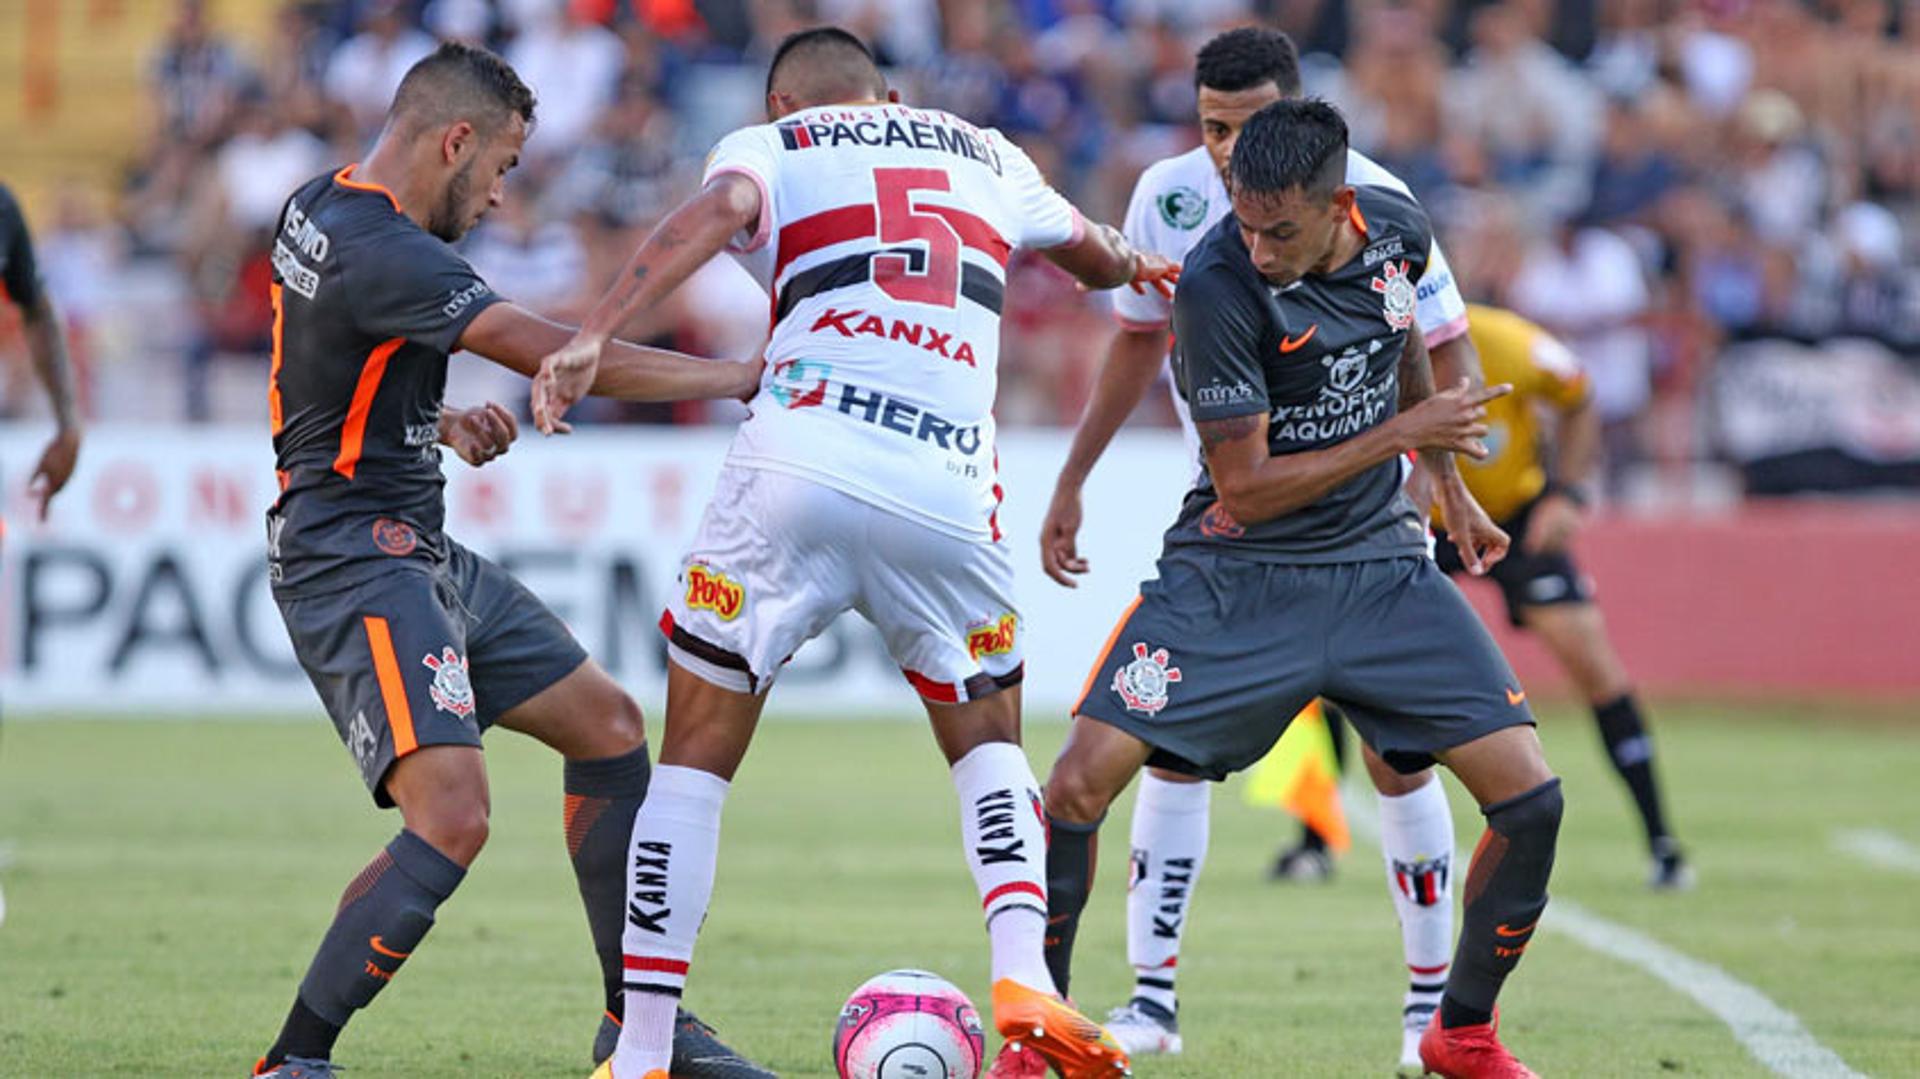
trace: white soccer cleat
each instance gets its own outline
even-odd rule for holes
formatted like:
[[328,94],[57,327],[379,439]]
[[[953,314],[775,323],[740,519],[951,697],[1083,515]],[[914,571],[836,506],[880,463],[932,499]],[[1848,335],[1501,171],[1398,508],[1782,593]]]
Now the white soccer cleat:
[[1420,1043],[1426,1028],[1432,1019],[1437,1007],[1412,1005],[1403,1010],[1403,1039],[1399,1062],[1395,1074],[1403,1079],[1415,1079],[1426,1074],[1426,1069],[1420,1053]]
[[1183,1046],[1176,1015],[1153,1002],[1142,998],[1135,998],[1126,1005],[1112,1009],[1105,1021],[1106,1029],[1130,1056],[1155,1055],[1179,1055]]

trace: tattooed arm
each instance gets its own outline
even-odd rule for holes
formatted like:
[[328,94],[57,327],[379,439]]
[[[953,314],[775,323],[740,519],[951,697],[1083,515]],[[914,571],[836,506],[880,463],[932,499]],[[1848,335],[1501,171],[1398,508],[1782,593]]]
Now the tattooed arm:
[[1280,517],[1311,505],[1357,475],[1405,452],[1409,446],[1400,428],[1390,421],[1325,449],[1276,456],[1269,454],[1268,439],[1269,418],[1265,413],[1198,422],[1196,426],[1213,483],[1227,512],[1241,524],[1252,524]]
[[723,248],[732,236],[755,225],[766,211],[758,183],[740,172],[723,172],[713,177],[698,195],[678,208],[652,231],[570,341],[543,359],[533,387],[533,415],[541,432],[551,434],[558,430],[565,412],[595,385],[596,368],[606,344],[631,317],[663,299]]
[[1429,493],[1445,518],[1449,538],[1460,552],[1463,564],[1475,575],[1482,574],[1505,556],[1510,538],[1488,516],[1469,491],[1456,463],[1456,451],[1483,460],[1487,455],[1484,403],[1510,392],[1511,385],[1475,389],[1473,377],[1464,374],[1451,390],[1436,394],[1431,361],[1418,327],[1411,330],[1398,367],[1400,420],[1419,421],[1451,414],[1453,427],[1449,435],[1415,443],[1419,451],[1418,468],[1429,483],[1409,482],[1409,492],[1421,496]]

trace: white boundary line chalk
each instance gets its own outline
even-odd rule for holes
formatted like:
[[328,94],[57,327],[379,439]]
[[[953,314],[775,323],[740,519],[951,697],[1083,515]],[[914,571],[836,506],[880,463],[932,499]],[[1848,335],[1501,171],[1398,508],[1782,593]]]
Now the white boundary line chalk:
[[1887,831],[1879,829],[1859,829],[1834,832],[1831,843],[1837,850],[1884,869],[1916,875],[1920,875],[1920,849]]

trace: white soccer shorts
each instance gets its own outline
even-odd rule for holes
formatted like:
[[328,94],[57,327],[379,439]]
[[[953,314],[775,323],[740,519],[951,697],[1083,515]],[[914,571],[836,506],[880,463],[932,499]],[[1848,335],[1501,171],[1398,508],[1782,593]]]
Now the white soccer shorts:
[[771,471],[728,466],[722,472],[660,624],[674,662],[710,682],[742,693],[763,693],[792,654],[844,612],[854,610],[875,626],[908,682],[928,701],[954,703],[975,700],[1018,684],[1022,676],[1019,617],[1012,599],[1013,568],[1005,542],[986,543],[961,539],[879,508],[813,480]]

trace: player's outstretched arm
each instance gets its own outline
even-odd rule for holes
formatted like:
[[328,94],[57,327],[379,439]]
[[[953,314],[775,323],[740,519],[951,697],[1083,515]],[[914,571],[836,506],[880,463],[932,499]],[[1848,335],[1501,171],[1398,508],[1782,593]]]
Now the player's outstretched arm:
[[1042,254],[1088,288],[1105,290],[1127,285],[1139,291],[1151,287],[1170,298],[1179,276],[1179,264],[1161,256],[1136,250],[1119,231],[1108,225],[1087,221],[1077,240],[1060,246],[1042,249]]
[[553,433],[566,410],[589,392],[599,393],[594,373],[608,343],[628,320],[665,297],[722,249],[734,234],[757,223],[763,210],[759,186],[738,172],[715,175],[697,195],[671,213],[651,232],[575,334],[542,356],[535,379],[535,421],[544,433]]
[[1161,372],[1168,345],[1168,329],[1161,326],[1148,329],[1124,328],[1113,338],[1088,402],[1076,428],[1067,459],[1056,482],[1050,507],[1044,520],[1040,539],[1043,569],[1053,580],[1067,587],[1078,587],[1072,575],[1085,574],[1090,566],[1077,550],[1077,533],[1082,520],[1080,493],[1086,479],[1117,431],[1138,406]]
[[[749,397],[758,387],[761,361],[741,362],[702,359],[667,350],[610,340],[588,389],[593,395],[632,401],[657,401]],[[459,340],[458,345],[530,377],[542,370],[542,359],[566,343],[576,332],[570,327],[544,319],[511,303],[495,303],[472,320]],[[555,410],[541,398],[541,386],[536,382],[534,404],[536,416],[547,404],[548,433],[563,433],[571,429],[561,418],[565,409]]]

